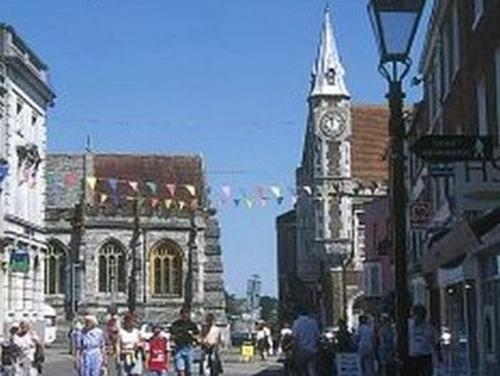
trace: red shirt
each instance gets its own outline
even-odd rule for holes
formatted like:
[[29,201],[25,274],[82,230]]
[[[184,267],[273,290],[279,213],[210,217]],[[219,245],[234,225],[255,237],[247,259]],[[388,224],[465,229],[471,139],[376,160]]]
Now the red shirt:
[[167,371],[169,362],[168,355],[168,342],[166,338],[160,335],[154,337],[149,340],[149,349],[148,370],[153,371]]

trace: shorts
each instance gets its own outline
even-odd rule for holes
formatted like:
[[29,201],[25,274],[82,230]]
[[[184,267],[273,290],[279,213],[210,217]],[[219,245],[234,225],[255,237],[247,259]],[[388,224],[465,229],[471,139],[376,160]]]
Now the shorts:
[[167,371],[148,371],[147,374],[147,376],[167,376]]
[[178,348],[174,355],[174,363],[176,371],[182,371],[191,372],[192,368],[193,359],[193,350],[191,346],[184,346],[179,348]]

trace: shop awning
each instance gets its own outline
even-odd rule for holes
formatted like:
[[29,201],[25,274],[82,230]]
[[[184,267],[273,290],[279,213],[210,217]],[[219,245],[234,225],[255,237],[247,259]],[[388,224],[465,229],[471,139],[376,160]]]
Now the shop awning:
[[480,245],[475,234],[468,223],[465,221],[459,224],[434,243],[422,259],[422,267],[425,274],[435,272],[442,266],[451,263],[455,260],[462,258],[471,253]]

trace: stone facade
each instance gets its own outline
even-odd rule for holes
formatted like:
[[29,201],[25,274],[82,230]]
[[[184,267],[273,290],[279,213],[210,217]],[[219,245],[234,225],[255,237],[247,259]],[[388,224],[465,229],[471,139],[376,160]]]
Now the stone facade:
[[[168,322],[174,319],[183,303],[191,304],[194,313],[200,316],[207,312],[214,312],[220,320],[225,320],[224,286],[219,224],[214,210],[210,209],[205,193],[202,161],[200,157],[144,155],[113,155],[93,154],[89,152],[83,155],[49,155],[47,163],[49,185],[47,201],[48,242],[64,250],[68,282],[58,280],[46,290],[46,299],[56,307],[63,317],[71,316],[76,305],[79,313],[89,311],[104,315],[110,305],[116,305],[121,310],[126,310],[131,300],[132,260],[136,260],[136,281],[135,298],[139,315],[146,321]],[[117,258],[125,266],[111,266],[103,261],[102,252],[110,244],[123,251],[123,258]],[[164,206],[167,185],[175,185],[177,191],[171,198],[172,203],[197,201],[197,207],[172,209]],[[165,259],[169,269],[161,269],[160,262],[154,259],[157,250],[178,252]],[[194,198],[180,188],[191,184],[196,191]],[[108,186],[109,179],[119,179],[115,191]],[[68,187],[68,176],[75,177],[72,186]],[[168,287],[178,283],[180,287],[175,291]],[[154,193],[149,188],[151,183],[156,184]],[[138,183],[134,190],[128,182]],[[110,199],[102,200],[103,191]],[[96,178],[95,187],[88,183]],[[158,206],[150,203],[157,199]],[[60,290],[54,286],[65,285]]]
[[44,177],[46,148],[46,111],[52,104],[55,96],[48,82],[47,67],[25,43],[11,26],[0,24],[0,164],[9,170],[2,183],[0,205],[0,235],[1,239],[0,258],[0,338],[4,328],[12,322],[24,319],[33,321],[37,330],[42,334],[43,328],[42,306],[43,302],[43,271],[44,265],[42,255],[45,249],[44,216],[45,183]]

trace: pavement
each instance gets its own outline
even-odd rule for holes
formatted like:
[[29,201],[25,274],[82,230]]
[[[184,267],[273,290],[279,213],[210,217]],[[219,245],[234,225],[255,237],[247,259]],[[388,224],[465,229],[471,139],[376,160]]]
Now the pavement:
[[[275,358],[271,358],[265,361],[255,361],[247,363],[239,362],[236,355],[236,350],[232,350],[227,354],[223,363],[224,371],[223,376],[278,376],[283,375],[282,366],[277,362]],[[67,376],[74,375],[73,360],[71,356],[67,354],[67,349],[60,347],[46,348],[46,361],[44,371],[44,375],[53,376]],[[108,376],[115,376],[114,372],[110,372]],[[172,371],[168,376],[175,376]],[[198,371],[193,374],[198,376]]]

